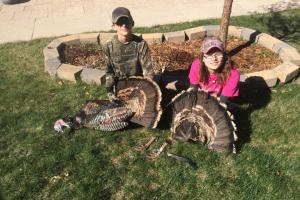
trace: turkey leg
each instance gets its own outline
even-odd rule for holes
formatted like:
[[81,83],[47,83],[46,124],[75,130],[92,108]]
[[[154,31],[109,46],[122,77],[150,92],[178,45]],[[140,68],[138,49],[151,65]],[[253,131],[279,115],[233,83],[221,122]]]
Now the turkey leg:
[[135,150],[141,152],[147,150],[157,139],[157,137],[153,136],[151,136],[150,140],[145,144],[139,145],[139,146],[135,148]]

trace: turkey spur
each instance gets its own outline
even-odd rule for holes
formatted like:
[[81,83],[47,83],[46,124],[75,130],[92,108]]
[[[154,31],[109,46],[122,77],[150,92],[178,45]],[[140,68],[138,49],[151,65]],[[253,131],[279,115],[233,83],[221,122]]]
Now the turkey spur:
[[63,128],[78,129],[84,127],[104,131],[116,131],[125,128],[131,122],[147,127],[152,128],[156,127],[161,115],[161,93],[160,89],[156,83],[150,79],[141,77],[129,77],[131,78],[119,80],[116,86],[116,95],[118,99],[111,102],[108,100],[91,100],[86,102],[83,106],[80,111],[76,113],[74,117],[67,117],[57,120],[54,125],[55,132],[63,132]]

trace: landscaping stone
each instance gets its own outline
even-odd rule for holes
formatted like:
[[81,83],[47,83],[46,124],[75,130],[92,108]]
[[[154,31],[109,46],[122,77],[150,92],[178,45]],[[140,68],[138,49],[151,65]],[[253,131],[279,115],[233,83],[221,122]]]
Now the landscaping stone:
[[117,34],[115,33],[100,33],[97,38],[99,44],[103,45],[114,36]]
[[298,65],[300,65],[300,55],[295,48],[281,48],[279,52],[280,58],[284,61],[290,61],[295,64]]
[[95,83],[99,85],[101,85],[105,83],[105,71],[103,70],[94,69],[84,68],[81,74],[80,75],[82,81],[89,84]]
[[79,34],[79,38],[81,43],[97,43],[97,38],[99,34],[100,33],[89,33],[85,34]]
[[166,85],[165,88],[171,90],[177,91],[176,84],[178,81],[177,80],[172,82],[171,82]]
[[246,79],[248,78],[248,76],[244,74],[240,74],[240,82],[244,83],[245,81],[246,83]]
[[296,77],[299,71],[299,66],[291,62],[287,61],[278,66],[274,69],[273,70],[279,79],[282,83],[285,83],[291,80],[295,77]]
[[65,45],[58,39],[56,39],[54,40],[46,46],[48,47],[46,48],[51,49],[57,49],[60,53],[61,51],[64,47]]
[[183,90],[184,90],[188,89],[189,85],[185,83],[180,81],[181,80],[175,80],[177,81],[170,82],[167,84],[165,86],[166,89],[175,91],[180,92]]
[[158,43],[162,43],[163,35],[162,33],[151,33],[147,34],[142,34],[142,38],[149,44]]
[[57,70],[62,64],[58,57],[54,57],[56,58],[46,59],[44,61],[44,68],[45,72],[49,73],[50,76],[53,77],[57,74]]
[[135,35],[141,38],[142,38],[142,33],[132,33]]
[[70,44],[80,44],[80,39],[78,34],[73,34],[75,35],[71,35],[59,38],[59,41],[63,42],[61,43]]
[[44,59],[47,60],[54,58],[59,58],[59,53],[57,49],[56,48],[52,49],[54,48],[49,48],[48,46],[44,48],[43,51]]
[[206,36],[213,36],[218,37],[220,29],[220,26],[218,25],[209,25],[207,26],[202,26],[206,32]]
[[164,33],[164,38],[165,36],[166,41],[176,43],[180,43],[185,41],[185,35],[184,31],[175,31],[177,32],[172,32]]
[[189,83],[188,76],[185,76],[185,74],[181,75],[177,75],[171,74],[169,75],[162,75],[161,80],[162,84],[164,85],[166,89],[178,91],[180,91],[189,87]]
[[281,43],[281,41],[280,40],[269,35],[264,33],[263,33],[257,36],[257,43],[269,49],[269,50],[273,50],[273,46],[276,44]]
[[255,42],[255,38],[254,40],[253,35],[258,31],[251,29],[247,28],[243,28],[241,31],[241,38],[244,40],[249,41],[247,40],[253,39]]
[[272,49],[272,51],[278,54],[281,49],[284,48],[294,48],[286,43],[282,42],[279,43],[275,44]]
[[300,77],[298,77],[295,82],[296,83],[300,85]]
[[263,71],[255,72],[246,74],[247,78],[248,77],[246,80],[248,83],[249,81],[251,85],[259,88],[272,87],[273,87],[276,85],[277,81],[277,77],[274,71],[272,70],[265,70]]
[[191,40],[199,39],[204,38],[206,34],[206,30],[202,27],[197,27],[195,28],[187,29],[184,31],[187,36],[188,39]]
[[229,25],[228,31],[228,35],[233,36],[239,38],[241,37],[241,33],[243,29],[242,27],[230,26]]
[[68,64],[63,64],[58,68],[57,73],[58,77],[62,79],[67,80],[74,82],[76,82],[76,80],[78,80],[83,69],[83,67],[76,66]]

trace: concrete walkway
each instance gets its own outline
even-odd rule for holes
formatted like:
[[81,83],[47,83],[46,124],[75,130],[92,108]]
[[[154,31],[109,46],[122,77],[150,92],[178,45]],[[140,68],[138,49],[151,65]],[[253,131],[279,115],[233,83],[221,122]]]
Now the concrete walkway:
[[[111,13],[114,8],[120,6],[128,7],[131,10],[136,26],[151,26],[161,24],[173,23],[221,17],[224,0],[129,0],[123,1],[117,0],[29,0],[28,2],[12,5],[5,5],[0,2],[0,43],[9,42],[19,40],[29,40],[42,37],[47,37],[86,32],[92,32],[107,31],[111,29]],[[260,13],[267,12],[270,8],[278,10],[283,10],[289,8],[300,8],[300,0],[233,0],[232,16],[244,15],[256,12]]]

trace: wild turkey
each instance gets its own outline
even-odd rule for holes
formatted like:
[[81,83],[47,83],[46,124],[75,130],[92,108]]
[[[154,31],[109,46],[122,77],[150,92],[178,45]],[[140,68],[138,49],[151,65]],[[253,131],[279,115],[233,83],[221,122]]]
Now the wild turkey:
[[160,104],[161,100],[161,92],[157,84],[153,81],[147,78],[139,77],[131,77],[131,78],[119,80],[116,87],[116,95],[118,99],[111,102],[107,100],[95,100],[87,101],[79,112],[77,112],[75,116],[57,120],[54,125],[54,129],[58,132],[63,132],[63,128],[65,127],[73,129],[78,129],[82,127],[91,128],[104,131],[114,131],[122,129],[128,126],[129,122],[133,122],[149,128],[154,128],[156,127],[161,115],[161,108]]
[[211,96],[207,93],[202,91],[197,91],[187,90],[180,93],[172,99],[172,103],[173,111],[171,127],[171,135],[161,147],[148,155],[149,159],[155,159],[162,152],[164,148],[174,140],[186,142],[206,144],[210,150],[219,152],[224,151],[235,152],[234,142],[237,138],[235,133],[236,129],[236,125],[233,121],[233,115],[225,109],[225,105],[220,104],[217,98]]
[[188,91],[178,94],[173,100],[173,116],[171,130],[172,138],[180,141],[189,142],[200,142],[208,145],[208,148],[215,151],[225,151],[223,150],[233,151],[233,142],[237,139],[235,134],[236,126],[232,120],[233,116],[216,98],[211,96],[207,93],[202,91]]

